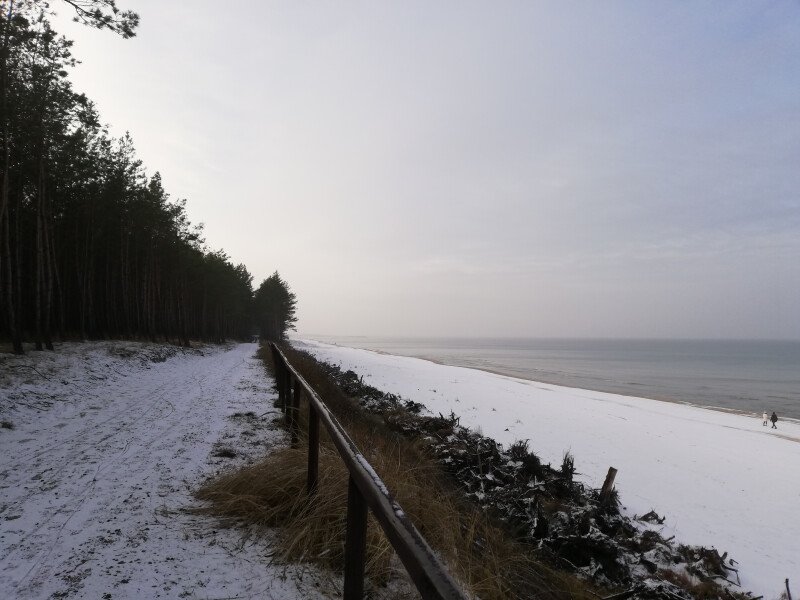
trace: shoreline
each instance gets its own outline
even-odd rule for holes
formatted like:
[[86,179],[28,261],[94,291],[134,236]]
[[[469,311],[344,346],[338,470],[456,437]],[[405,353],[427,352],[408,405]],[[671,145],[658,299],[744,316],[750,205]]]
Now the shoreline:
[[[358,347],[318,340],[311,337],[296,337],[292,341],[312,341],[316,343],[342,348],[361,350],[383,356],[396,357],[420,360],[442,366],[472,370],[487,373],[517,381],[552,386],[566,390],[576,390],[620,396],[628,398],[667,403],[734,415],[760,419],[762,414],[729,407],[705,405],[675,398],[650,396],[625,392],[616,390],[612,391],[571,385],[550,381],[509,374],[500,370],[476,366],[467,366],[445,362],[439,359],[428,356],[398,354],[378,349]],[[784,421],[800,425],[800,419],[792,417],[780,417],[779,423]],[[800,439],[786,436],[780,436],[786,439],[800,443]]]

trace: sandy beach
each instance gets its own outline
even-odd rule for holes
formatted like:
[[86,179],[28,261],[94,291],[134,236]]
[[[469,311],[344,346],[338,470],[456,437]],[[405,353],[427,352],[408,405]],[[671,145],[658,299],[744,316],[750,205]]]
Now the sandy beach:
[[780,597],[785,578],[799,580],[797,557],[800,553],[800,523],[796,510],[800,497],[800,437],[800,423],[781,419],[777,430],[762,425],[761,415],[747,415],[676,403],[545,384],[467,368],[447,366],[416,358],[402,357],[299,339],[294,346],[309,351],[320,359],[363,375],[365,383],[425,405],[431,413],[457,414],[463,424],[506,444],[525,438],[542,459],[558,465],[566,451],[573,453],[580,477],[588,484],[599,488],[610,465],[618,469],[616,485],[627,514],[640,515],[652,510],[666,517],[664,532],[684,543],[716,547],[721,552],[727,551],[739,564],[742,587],[768,599]]

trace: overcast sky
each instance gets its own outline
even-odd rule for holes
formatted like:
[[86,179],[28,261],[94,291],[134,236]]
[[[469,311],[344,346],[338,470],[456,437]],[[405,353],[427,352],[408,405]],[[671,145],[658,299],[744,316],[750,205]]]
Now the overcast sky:
[[159,170],[172,197],[188,198],[191,220],[205,223],[207,241],[250,269],[258,283],[277,268],[297,294],[300,333],[356,335],[800,338],[800,5],[798,1],[639,2],[311,2],[119,0],[141,14],[141,28],[133,40],[62,24],[83,64],[74,71],[75,86],[93,99],[116,135],[129,130],[150,173]]

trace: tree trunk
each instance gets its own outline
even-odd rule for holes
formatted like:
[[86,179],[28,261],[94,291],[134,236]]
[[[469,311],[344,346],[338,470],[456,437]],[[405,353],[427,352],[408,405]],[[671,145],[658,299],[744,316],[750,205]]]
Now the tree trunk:
[[9,327],[12,339],[13,351],[16,354],[24,354],[19,323],[19,317],[15,302],[14,270],[11,251],[10,238],[10,211],[7,210],[4,215],[3,222],[4,239],[3,244],[3,250],[6,266],[7,283],[5,287],[6,291],[6,301]]
[[104,304],[105,312],[105,337],[114,337],[117,329],[112,288],[111,256],[110,237],[106,239],[105,268]]
[[[9,202],[10,154],[8,99],[8,81],[9,77],[8,70],[9,41],[11,24],[11,20],[13,16],[14,0],[11,0],[5,20],[2,36],[2,47],[0,47],[0,125],[2,129],[3,172],[2,181],[2,194],[0,200],[0,223],[6,214]],[[0,232],[0,235],[7,235],[8,232]]]
[[[22,331],[23,315],[21,299],[22,291],[22,277],[19,226],[21,207],[21,200],[17,197],[14,228],[14,255],[10,249],[10,243],[8,248],[9,270],[9,294],[13,308],[12,326],[11,330],[13,349],[15,354],[23,354],[22,337]],[[7,216],[10,221],[11,214],[9,205]],[[11,237],[9,233],[7,240],[8,244]]]
[[39,164],[39,178],[37,196],[36,219],[36,274],[35,297],[35,349],[40,352],[43,348],[42,343],[42,300],[44,293],[44,282],[43,265],[44,259],[43,236],[42,232],[43,226],[43,206],[42,172],[43,170],[41,158]]
[[126,249],[129,245],[128,240],[128,232],[125,227],[121,227],[120,231],[121,235],[120,240],[120,255],[119,274],[122,311],[122,315],[121,326],[125,337],[130,337],[131,331],[130,298],[128,297],[127,272],[127,254]]
[[15,334],[17,327],[16,313],[13,300],[13,270],[11,265],[10,242],[9,188],[10,182],[10,158],[8,98],[8,69],[9,43],[11,20],[13,16],[14,0],[11,0],[5,19],[0,50],[0,120],[3,161],[2,181],[0,185],[0,262],[4,257],[6,266],[5,275],[7,281],[4,286],[2,266],[0,264],[0,290],[5,288],[6,292],[8,320],[9,329],[13,340],[15,353],[22,353],[21,341],[17,342]]
[[54,289],[57,289],[57,302],[56,302],[58,318],[58,335],[62,342],[65,337],[65,316],[64,293],[59,273],[59,270],[55,248],[54,234],[51,229],[49,234],[50,244],[50,263],[52,266],[52,272],[54,285]]
[[44,255],[45,261],[43,276],[45,285],[43,333],[45,348],[52,351],[54,349],[52,341],[51,326],[52,303],[53,289],[53,270],[51,258],[52,254],[50,246],[51,242],[50,229],[51,216],[50,205],[48,201],[47,188],[47,181],[42,166],[42,191],[43,197],[42,201],[44,210],[42,218],[43,224],[42,232],[45,251]]

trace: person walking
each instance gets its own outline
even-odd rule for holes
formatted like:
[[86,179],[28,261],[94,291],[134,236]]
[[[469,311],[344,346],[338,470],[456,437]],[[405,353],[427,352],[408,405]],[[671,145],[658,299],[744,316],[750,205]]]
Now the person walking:
[[768,419],[769,419],[768,415],[766,411],[764,411],[762,417],[763,415],[763,421],[762,425],[765,426],[769,425],[768,424]]
[[774,410],[770,418],[770,419],[772,422],[772,428],[777,429],[776,423],[778,420],[778,418]]

